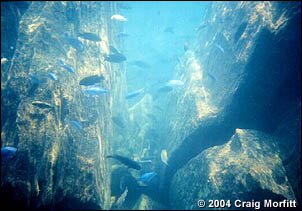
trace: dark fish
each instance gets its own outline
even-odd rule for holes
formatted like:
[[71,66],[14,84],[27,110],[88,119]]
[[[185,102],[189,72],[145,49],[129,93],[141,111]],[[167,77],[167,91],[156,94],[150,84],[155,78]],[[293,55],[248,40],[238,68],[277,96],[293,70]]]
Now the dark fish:
[[33,105],[43,109],[49,109],[49,108],[53,109],[55,107],[50,104],[42,101],[33,101],[32,104]]
[[118,33],[116,36],[119,38],[124,38],[129,36],[129,34],[122,32]]
[[141,168],[140,164],[139,163],[128,158],[123,156],[117,155],[113,155],[109,156],[106,156],[106,158],[112,158],[117,160],[123,164],[127,166],[129,167],[127,168],[132,168],[138,170],[142,169]]
[[14,147],[7,146],[2,148],[1,149],[1,160],[2,162],[6,162],[10,160],[15,156],[17,149]]
[[174,34],[174,30],[173,27],[166,27],[164,31],[165,32],[169,33]]
[[160,88],[159,87],[158,92],[169,92],[173,90],[173,88],[169,86],[164,86]]
[[103,77],[105,76],[92,75],[94,76],[89,76],[82,79],[81,79],[79,84],[83,86],[88,86],[93,85],[97,83],[99,83],[106,78]]
[[122,128],[125,128],[125,125],[123,120],[119,117],[113,116],[115,117],[112,117],[113,122],[118,126]]
[[215,82],[217,81],[217,79],[213,74],[209,73],[207,73],[207,74],[212,81]]
[[34,85],[38,86],[40,83],[40,81],[37,75],[35,74],[29,73],[29,76],[31,80],[31,84],[34,86]]
[[84,48],[84,46],[82,42],[76,38],[65,36],[64,38],[66,42],[77,50],[82,51]]
[[207,26],[208,26],[208,23],[202,23],[201,25],[194,29],[197,31],[201,30]]
[[97,34],[86,32],[82,33],[80,33],[79,36],[80,37],[84,39],[97,42],[101,41],[101,39]]
[[110,45],[109,44],[109,49],[111,54],[119,54],[120,53],[114,46]]
[[115,54],[110,54],[105,56],[105,61],[107,61],[111,63],[120,63],[125,61],[126,59],[126,58],[123,54],[119,53]]
[[144,92],[144,88],[138,90],[136,90],[127,94],[125,98],[126,99],[130,99],[135,97],[139,95]]
[[139,60],[137,60],[130,63],[131,64],[141,68],[148,69],[152,67],[147,63]]

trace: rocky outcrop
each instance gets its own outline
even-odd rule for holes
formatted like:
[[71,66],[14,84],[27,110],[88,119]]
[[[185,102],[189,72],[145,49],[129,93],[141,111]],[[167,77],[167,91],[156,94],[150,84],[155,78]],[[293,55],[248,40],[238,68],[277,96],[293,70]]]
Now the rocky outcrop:
[[[170,156],[169,161],[170,165],[166,168],[165,180],[162,186],[163,193],[167,193],[171,179],[176,171],[204,150],[210,147],[223,144],[227,142],[236,128],[246,128],[258,130],[272,134],[280,125],[283,114],[289,110],[291,103],[299,101],[301,78],[301,61],[296,58],[301,58],[301,30],[298,26],[301,21],[300,3],[258,2],[214,2],[210,8],[205,13],[205,20],[199,30],[198,42],[193,50],[189,50],[181,60],[176,68],[175,78],[181,78],[185,83],[184,89],[176,93],[169,94],[166,99],[166,105],[163,138],[167,143]],[[300,129],[296,129],[294,133],[300,133]]]
[[294,192],[299,204],[301,204],[301,133],[296,132],[301,130],[301,103],[293,103],[289,110],[283,115],[283,119],[278,127],[273,134],[275,136],[276,142],[279,147],[280,151],[280,156],[282,160],[284,167],[285,167],[288,179],[293,188]]
[[[3,82],[1,91],[2,95],[1,106],[5,114],[1,134],[1,146],[13,146],[18,149],[16,158],[6,165],[1,174],[1,199],[10,206],[16,206],[20,209],[105,209],[110,207],[110,175],[104,157],[110,149],[109,141],[112,135],[111,120],[112,99],[119,94],[120,89],[108,95],[94,97],[85,95],[79,81],[84,77],[97,74],[106,77],[101,86],[111,90],[111,84],[120,77],[120,73],[115,71],[109,63],[105,63],[101,53],[108,52],[108,40],[114,27],[107,29],[108,18],[107,11],[117,12],[115,3],[105,2],[33,2],[21,19],[15,53],[12,59],[8,74],[8,80]],[[102,37],[102,42],[96,42],[78,37],[79,32],[93,32]],[[73,68],[75,73],[69,72],[59,65],[60,59]],[[83,130],[73,126],[70,121],[76,121],[82,124]],[[47,75],[52,72],[59,78],[55,82]],[[112,38],[111,44],[116,45],[120,44]],[[35,104],[36,100],[41,103]]]
[[207,201],[211,199],[221,199],[230,200],[233,202],[237,199],[250,201],[253,200],[263,200],[268,198],[273,200],[290,199],[294,200],[295,196],[287,177],[285,168],[283,166],[282,161],[278,153],[278,148],[273,137],[265,133],[253,130],[248,130],[236,129],[236,132],[226,144],[219,146],[212,147],[204,151],[189,162],[175,174],[171,185],[170,194],[171,204],[174,209],[198,209],[197,202],[200,199]]

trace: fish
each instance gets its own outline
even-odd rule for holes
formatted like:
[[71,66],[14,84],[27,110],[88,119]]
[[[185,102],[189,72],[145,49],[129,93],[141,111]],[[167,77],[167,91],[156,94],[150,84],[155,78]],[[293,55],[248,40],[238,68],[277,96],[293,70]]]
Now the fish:
[[117,14],[111,16],[111,20],[114,20],[122,22],[126,22],[127,20],[124,16]]
[[83,32],[85,33],[80,33],[78,36],[84,39],[96,42],[98,42],[102,41],[100,37],[96,34],[88,32]]
[[112,117],[113,122],[118,126],[122,128],[125,128],[125,124],[123,120],[119,117],[113,116],[115,117]]
[[172,80],[168,81],[165,85],[165,86],[170,87],[183,86],[184,84],[185,83],[180,80]]
[[48,103],[41,101],[33,101],[32,104],[33,105],[40,108],[45,109],[50,109],[48,108],[53,109],[54,107],[54,106]]
[[83,86],[90,86],[100,82],[105,79],[103,75],[100,76],[96,75],[91,75],[93,76],[89,76],[84,78],[80,80],[79,84]]
[[67,43],[77,50],[81,51],[84,50],[84,46],[82,42],[76,38],[65,36],[64,39]]
[[132,7],[124,3],[119,3],[117,4],[121,9],[130,10],[132,9]]
[[142,182],[147,184],[150,183],[151,180],[156,176],[157,176],[157,173],[153,172],[149,172],[147,173],[146,173],[142,175],[141,176],[139,179],[139,181],[143,181]]
[[61,66],[69,72],[71,73],[75,73],[75,72],[74,68],[67,64],[64,64],[66,63],[62,60],[59,60],[59,62],[60,66]]
[[82,125],[78,122],[73,120],[70,120],[69,123],[73,126],[79,130],[83,130],[83,129]]
[[172,27],[166,27],[164,31],[165,32],[169,33],[174,34],[174,28]]
[[128,167],[128,168],[132,168],[138,170],[142,169],[141,168],[141,167],[139,163],[128,158],[123,156],[117,155],[109,155],[105,157],[108,158],[112,158],[117,160]]
[[144,88],[140,88],[142,89],[136,90],[127,94],[125,98],[126,99],[130,99],[135,97],[139,95],[144,92]]
[[109,46],[110,53],[115,54],[120,54],[120,53],[114,46],[110,45]]
[[138,67],[145,69],[148,69],[152,67],[147,63],[139,60],[137,60],[130,63],[131,64]]
[[209,73],[206,74],[210,77],[209,78],[214,82],[218,80],[217,79],[213,74]]
[[122,32],[118,33],[116,36],[119,38],[124,38],[129,36],[129,34]]
[[9,146],[8,146],[1,148],[1,160],[2,162],[6,162],[12,159],[16,155],[17,149],[17,148]]
[[198,31],[201,30],[209,25],[207,24],[209,23],[203,23],[194,29],[196,30],[194,31]]
[[54,81],[57,81],[57,78],[55,74],[51,72],[49,74],[48,72],[48,76]]
[[1,58],[1,65],[5,64],[9,61],[8,60],[7,58]]
[[223,48],[218,44],[215,44],[215,45],[223,54],[225,52]]
[[174,89],[170,86],[164,86],[160,88],[159,87],[158,92],[169,92],[173,90]]
[[161,152],[161,159],[164,164],[168,165],[168,161],[167,150],[163,149]]
[[119,53],[115,54],[110,54],[105,56],[105,61],[107,61],[111,63],[120,63],[126,60],[126,58],[123,54]]
[[40,81],[37,75],[32,73],[29,73],[29,76],[31,80],[32,85],[39,85],[40,83]]
[[85,90],[84,89],[84,93],[91,95],[99,95],[99,96],[107,93],[109,91],[101,87],[90,87],[88,88]]
[[120,208],[124,202],[127,196],[128,190],[127,186],[124,191],[121,195],[116,201],[114,206],[117,208]]
[[136,161],[142,164],[152,164],[153,163],[152,160],[139,160],[141,161]]

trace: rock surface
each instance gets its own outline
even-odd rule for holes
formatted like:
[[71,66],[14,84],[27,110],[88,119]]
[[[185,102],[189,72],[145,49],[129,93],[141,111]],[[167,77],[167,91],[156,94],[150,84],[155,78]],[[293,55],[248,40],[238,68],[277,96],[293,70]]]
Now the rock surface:
[[[188,50],[176,68],[175,78],[179,78],[186,83],[184,88],[176,93],[168,93],[165,106],[167,109],[162,112],[166,114],[163,120],[162,135],[161,139],[167,146],[168,153],[172,156],[168,159],[170,164],[165,171],[165,180],[162,185],[164,195],[168,192],[171,179],[176,171],[204,150],[210,147],[226,143],[234,132],[235,128],[246,128],[258,130],[271,134],[279,127],[283,116],[290,108],[291,103],[299,101],[300,96],[301,72],[301,61],[296,58],[301,58],[301,29],[299,25],[301,21],[301,12],[300,3],[260,2],[213,2],[210,8],[204,14],[204,28],[200,29],[194,50]],[[293,133],[298,134],[301,130],[297,128]]]
[[246,200],[263,200],[268,197],[274,200],[289,199],[294,200],[295,196],[287,177],[286,172],[281,159],[278,153],[278,149],[272,136],[255,130],[246,130],[236,129],[236,133],[232,137],[229,142],[221,146],[217,146],[207,149],[190,161],[176,173],[173,179],[170,191],[171,204],[174,209],[198,209],[197,203],[198,199],[202,199],[206,201],[210,199],[230,199],[233,203],[235,199]]
[[[2,118],[1,146],[11,145],[18,149],[16,159],[9,163],[1,172],[1,200],[10,206],[20,209],[64,209],[108,209],[110,205],[110,176],[104,156],[110,149],[109,141],[112,135],[110,116],[112,107],[112,99],[120,93],[120,89],[108,96],[92,97],[84,94],[78,82],[84,77],[97,74],[104,75],[106,79],[101,85],[110,89],[112,83],[120,77],[119,72],[114,72],[110,64],[104,64],[100,52],[108,52],[108,46],[100,42],[96,43],[78,38],[77,33],[90,31],[99,34],[103,40],[108,40],[112,33],[105,23],[109,20],[106,11],[116,12],[116,4],[111,2],[32,2],[20,20],[16,48],[8,73],[7,79],[1,77],[1,104],[1,110],[5,114]],[[76,73],[71,73],[65,70],[58,64],[60,59],[73,68]],[[41,101],[47,104],[50,109],[46,109],[32,104],[33,101]],[[80,130],[72,125],[69,121],[76,121],[82,124],[84,129]],[[46,75],[50,72],[56,73],[57,81],[50,80]],[[79,41],[82,42],[83,49],[79,49]],[[112,39],[112,43],[117,46],[119,43]],[[77,41],[68,41],[67,37],[72,38]],[[40,83],[34,83],[37,77]]]

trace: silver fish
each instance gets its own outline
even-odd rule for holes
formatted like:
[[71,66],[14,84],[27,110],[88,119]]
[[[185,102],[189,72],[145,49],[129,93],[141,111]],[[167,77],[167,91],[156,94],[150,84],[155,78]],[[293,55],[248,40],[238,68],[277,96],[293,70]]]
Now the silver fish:
[[116,200],[115,205],[117,208],[120,208],[124,202],[128,192],[128,188],[126,187],[125,191],[122,193],[120,197]]
[[7,63],[8,61],[8,59],[6,58],[1,58],[1,65]]
[[161,159],[164,164],[168,165],[168,159],[167,150],[165,149],[164,148],[161,152]]

